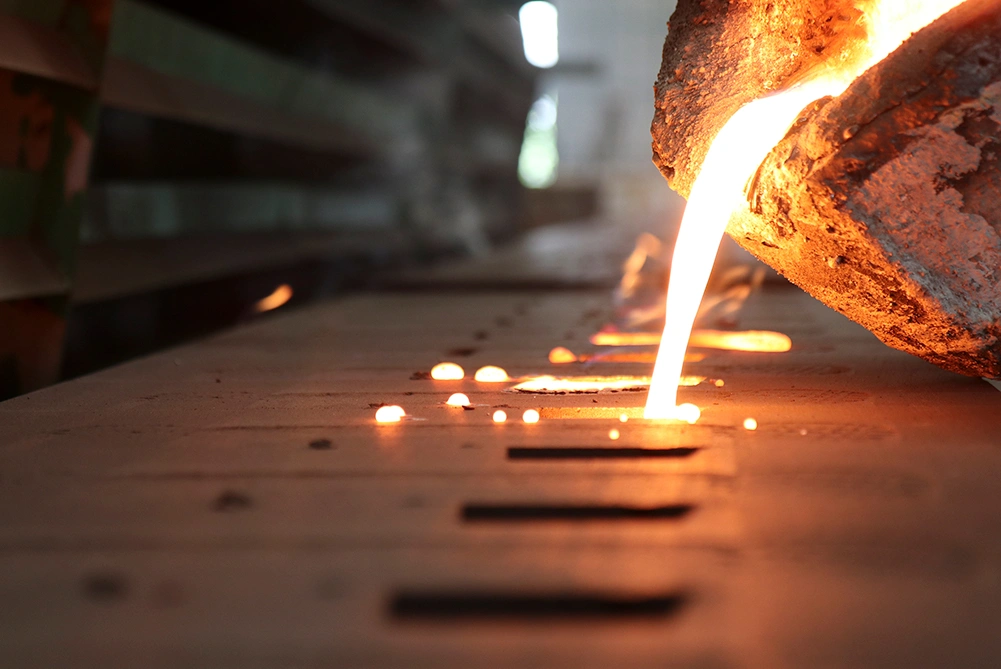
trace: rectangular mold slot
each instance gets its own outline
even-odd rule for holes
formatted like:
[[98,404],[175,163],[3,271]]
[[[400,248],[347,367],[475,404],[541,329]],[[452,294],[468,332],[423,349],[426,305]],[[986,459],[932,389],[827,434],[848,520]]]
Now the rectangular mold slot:
[[462,520],[466,522],[522,522],[555,521],[583,522],[594,521],[627,521],[676,520],[685,516],[693,510],[693,505],[680,504],[653,506],[578,504],[494,504],[470,503],[463,505],[461,512]]
[[568,448],[546,447],[509,447],[507,451],[508,460],[599,460],[634,459],[669,459],[686,458],[696,453],[700,449],[696,447],[654,448],[626,447],[619,448],[611,447],[572,447]]
[[432,621],[547,620],[664,618],[676,614],[687,602],[687,596],[679,592],[672,592],[641,595],[584,591],[574,592],[441,591],[403,591],[394,595],[390,602],[390,613],[393,618],[406,621]]

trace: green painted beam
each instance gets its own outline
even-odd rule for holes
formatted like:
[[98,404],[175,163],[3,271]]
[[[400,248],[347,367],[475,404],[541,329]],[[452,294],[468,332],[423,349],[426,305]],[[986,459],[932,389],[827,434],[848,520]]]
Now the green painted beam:
[[39,174],[13,169],[0,169],[0,238],[8,239],[27,236],[31,228],[41,186],[41,178]]
[[190,234],[230,233],[234,234],[284,231],[393,230],[399,217],[397,199],[385,190],[349,191],[292,184],[250,182],[218,183],[116,183],[91,188],[83,229],[84,243],[114,239],[165,238]]
[[56,27],[64,13],[67,4],[67,0],[0,0],[0,13],[36,22],[49,27]]
[[368,135],[387,139],[407,132],[416,120],[416,112],[413,107],[387,94],[379,94],[367,87],[314,71],[169,13],[132,0],[120,0],[115,11],[109,54],[161,73],[211,86],[223,91],[303,117],[322,118]]

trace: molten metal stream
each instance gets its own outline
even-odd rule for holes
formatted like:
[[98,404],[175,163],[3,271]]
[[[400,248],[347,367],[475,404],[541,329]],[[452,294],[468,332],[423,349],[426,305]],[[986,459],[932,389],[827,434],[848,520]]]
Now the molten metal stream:
[[868,38],[864,54],[839,61],[839,69],[826,69],[813,78],[791,89],[750,103],[733,115],[714,140],[691,192],[675,246],[667,297],[665,328],[658,353],[644,415],[647,419],[676,419],[678,414],[677,391],[686,349],[722,237],[732,214],[748,204],[743,190],[749,178],[783,137],[804,107],[821,97],[839,95],[864,71],[887,56],[913,33],[960,4],[964,0],[874,0],[860,5],[865,9]]

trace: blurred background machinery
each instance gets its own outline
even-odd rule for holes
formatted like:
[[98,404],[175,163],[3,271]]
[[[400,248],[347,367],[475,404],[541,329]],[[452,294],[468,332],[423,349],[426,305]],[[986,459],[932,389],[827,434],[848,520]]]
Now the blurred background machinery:
[[614,213],[606,219],[655,219],[678,206],[649,162],[650,91],[669,5],[634,1],[627,11],[590,0],[566,6],[505,0],[293,0],[277,4],[259,0],[0,0],[0,379],[0,398],[84,373],[235,323],[255,313],[254,303],[286,284],[296,302],[368,284],[379,270],[460,254],[478,254],[537,225]]

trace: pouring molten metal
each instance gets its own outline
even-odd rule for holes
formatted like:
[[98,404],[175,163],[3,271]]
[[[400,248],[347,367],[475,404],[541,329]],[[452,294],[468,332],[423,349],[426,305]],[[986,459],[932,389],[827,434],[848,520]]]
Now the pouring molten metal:
[[1001,121],[1001,5],[997,0],[788,0],[766,3],[747,0],[682,0],[672,20],[656,90],[657,110],[653,126],[655,161],[673,187],[690,199],[675,247],[667,304],[667,319],[645,413],[647,418],[672,418],[676,412],[677,386],[686,347],[723,232],[815,296],[873,331],[885,342],[959,373],[1001,378],[1001,199],[999,193],[998,125]]

